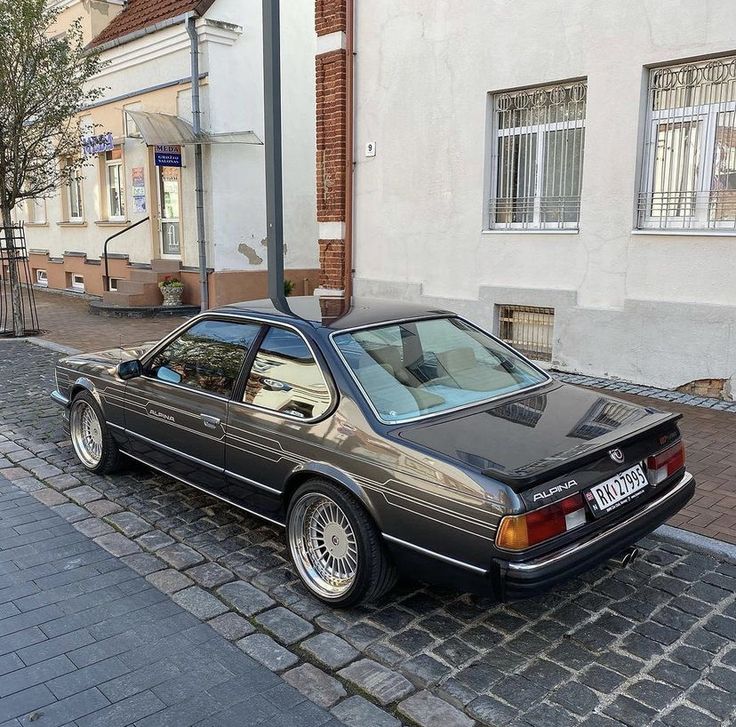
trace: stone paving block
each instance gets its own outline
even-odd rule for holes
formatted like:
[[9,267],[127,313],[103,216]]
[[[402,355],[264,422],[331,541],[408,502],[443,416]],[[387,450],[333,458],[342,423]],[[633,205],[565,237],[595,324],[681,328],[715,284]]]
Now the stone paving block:
[[99,519],[92,517],[73,523],[73,526],[80,532],[93,539],[99,536],[109,534],[114,532],[114,530],[111,526]]
[[146,551],[151,552],[155,552],[164,547],[170,545],[176,541],[165,533],[157,530],[152,530],[147,532],[135,539],[138,544]]
[[64,504],[56,505],[51,508],[53,512],[59,515],[69,522],[74,522],[78,520],[86,519],[88,517],[88,513],[84,508],[70,502]]
[[282,643],[289,646],[309,636],[314,630],[312,624],[283,607],[278,607],[258,614],[255,619],[256,623],[267,631]]
[[185,573],[188,576],[199,585],[205,588],[215,588],[224,584],[234,579],[233,573],[229,570],[213,562],[207,562],[189,569]]
[[246,619],[239,615],[229,611],[207,622],[220,634],[230,641],[235,641],[239,640],[255,631],[254,627]]
[[358,688],[365,692],[383,706],[400,700],[412,693],[416,689],[409,681],[398,673],[370,659],[361,659],[340,670],[338,675]]
[[408,718],[421,727],[473,727],[474,721],[455,707],[426,691],[421,691],[400,702],[397,709],[400,714]]
[[111,533],[94,538],[94,542],[102,547],[114,556],[119,557],[135,553],[140,552],[140,547],[134,542],[120,533]]
[[156,572],[146,576],[146,580],[157,588],[165,593],[171,594],[193,585],[193,581],[185,575],[174,569],[167,569],[165,570]]
[[321,633],[303,642],[300,646],[304,651],[321,664],[332,670],[341,668],[358,657],[360,653],[343,639],[331,633]]
[[603,712],[607,715],[622,722],[630,727],[648,727],[653,721],[657,714],[656,711],[629,697],[618,695],[615,700],[604,708]]
[[401,669],[402,673],[416,685],[422,687],[428,687],[436,684],[451,671],[451,668],[440,662],[427,654],[420,654],[402,664]]
[[102,494],[90,486],[85,485],[65,490],[65,495],[74,502],[79,505],[84,505],[95,500],[102,499]]
[[173,569],[182,570],[201,563],[204,559],[201,555],[191,548],[179,542],[164,547],[157,551],[157,556],[166,561]]
[[254,659],[273,671],[278,672],[285,670],[297,663],[298,658],[286,649],[278,644],[270,637],[265,634],[255,633],[237,642],[238,647]]
[[34,491],[32,494],[37,500],[48,506],[52,506],[62,504],[68,501],[64,495],[52,488],[47,487],[40,490]]
[[226,603],[231,607],[244,616],[249,617],[272,606],[275,602],[266,594],[245,581],[235,581],[225,584],[216,590],[217,595]]
[[154,555],[149,553],[135,553],[130,555],[122,557],[121,561],[138,573],[145,576],[165,569],[166,565]]
[[94,517],[102,518],[113,513],[121,511],[123,508],[119,504],[106,499],[94,501],[86,504],[85,507]]
[[667,714],[661,717],[662,722],[671,727],[722,727],[722,723],[718,720],[711,717],[699,711],[684,705],[679,705]]
[[332,709],[332,714],[347,727],[400,727],[401,723],[396,719],[361,696],[353,696],[341,702]]
[[328,708],[332,706],[348,694],[340,682],[311,664],[306,663],[284,673],[283,678],[306,697],[323,707]]
[[227,606],[214,596],[206,591],[196,586],[193,586],[184,590],[178,591],[172,596],[175,602],[192,613],[200,619],[210,619],[224,613],[228,610]]
[[468,714],[482,723],[489,725],[503,725],[510,724],[514,719],[518,713],[516,710],[494,698],[489,696],[483,695],[470,702],[467,708]]
[[131,512],[122,511],[105,516],[105,521],[129,538],[135,538],[151,530],[151,526],[147,521]]

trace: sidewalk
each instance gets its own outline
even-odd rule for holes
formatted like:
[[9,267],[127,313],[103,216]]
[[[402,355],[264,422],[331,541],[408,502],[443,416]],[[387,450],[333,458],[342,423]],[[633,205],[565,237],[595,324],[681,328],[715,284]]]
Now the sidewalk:
[[338,727],[341,723],[205,624],[47,507],[0,476],[0,722],[4,727],[76,725],[80,727],[109,727],[135,724],[141,727],[183,727],[194,724],[221,727],[266,724],[272,727],[303,725]]
[[35,290],[35,294],[40,326],[44,332],[41,339],[83,351],[103,350],[123,345],[130,345],[159,339],[186,320],[182,317],[141,318],[109,318],[92,315],[88,312],[89,301],[81,298]]
[[[670,520],[668,524],[731,543],[736,545],[736,412],[708,408],[708,404],[726,408],[725,403],[689,398],[702,404],[695,406],[664,400],[671,393],[660,390],[661,399],[626,393],[619,388],[641,388],[579,376],[561,374],[561,379],[582,385],[605,386],[604,393],[656,408],[683,413],[681,428],[686,441],[688,466],[697,479],[698,487],[695,498],[684,510]],[[36,296],[41,326],[46,332],[42,339],[84,351],[97,350],[158,339],[183,322],[184,318],[116,319],[102,318],[88,314],[86,300],[39,291]]]

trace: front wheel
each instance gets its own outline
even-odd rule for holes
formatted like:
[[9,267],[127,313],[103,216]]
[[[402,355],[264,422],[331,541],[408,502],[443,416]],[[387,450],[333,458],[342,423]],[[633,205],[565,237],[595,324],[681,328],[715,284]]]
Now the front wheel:
[[334,607],[348,607],[362,602],[376,600],[390,589],[396,581],[395,569],[389,558],[377,528],[359,501],[350,493],[328,481],[314,479],[307,482],[299,488],[292,498],[287,515],[287,535],[290,552],[299,576],[311,593],[324,602]]
[[119,450],[104,419],[101,409],[91,394],[85,391],[75,396],[72,402],[70,410],[70,431],[71,439],[76,456],[87,470],[99,474],[104,474],[114,471],[118,465],[119,457]]

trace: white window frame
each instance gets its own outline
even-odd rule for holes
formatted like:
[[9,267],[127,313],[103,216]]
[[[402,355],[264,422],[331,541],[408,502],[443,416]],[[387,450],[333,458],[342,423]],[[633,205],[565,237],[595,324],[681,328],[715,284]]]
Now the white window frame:
[[[67,190],[67,205],[68,221],[72,223],[82,223],[84,219],[85,210],[83,184],[83,179],[80,174],[80,169],[76,168],[70,174]],[[76,188],[77,199],[78,203],[78,215],[74,214],[72,189]]]
[[[736,231],[736,220],[708,220],[708,209],[711,202],[713,173],[718,115],[722,113],[736,113],[736,100],[654,110],[649,86],[646,98],[647,114],[643,147],[639,201],[636,213],[636,228],[641,230],[688,231],[695,233],[700,231],[717,230]],[[668,123],[697,124],[699,137],[697,147],[698,166],[695,181],[695,188],[692,193],[696,201],[693,206],[694,214],[679,216],[653,215],[651,211],[654,206],[655,166],[658,138],[658,127]],[[703,64],[688,64],[674,63],[666,66],[649,69],[650,85],[653,73],[670,69],[687,69],[690,65],[701,68]],[[678,194],[675,190],[664,194]],[[646,205],[646,211],[642,212],[642,205]],[[736,57],[731,63],[736,67]],[[722,59],[724,63],[728,64],[728,59]]]
[[35,269],[35,284],[40,287],[48,287],[48,280],[47,271],[44,269]]
[[109,280],[108,284],[108,288],[109,292],[117,292],[118,290],[118,286],[119,280],[120,279],[111,277]]
[[[491,116],[490,153],[490,191],[488,202],[486,229],[494,231],[518,230],[529,231],[542,231],[559,230],[578,231],[580,224],[580,209],[578,205],[578,217],[576,221],[542,222],[542,201],[541,190],[543,185],[545,145],[547,132],[570,130],[576,128],[585,129],[585,118],[569,121],[534,124],[514,127],[500,128],[497,104],[497,99],[508,94],[502,93],[491,93],[490,112]],[[499,198],[499,142],[503,137],[535,135],[534,182],[534,194],[532,222],[497,222],[496,217],[495,204]],[[539,87],[530,87],[519,91],[533,94],[538,91],[549,91],[558,87],[570,87],[572,83],[555,83]],[[585,99],[587,103],[587,80],[581,79],[573,84],[585,87]],[[585,143],[583,139],[580,175],[582,180]]]
[[[105,187],[108,221],[117,222],[126,220],[126,211],[124,161],[121,147],[114,147],[120,149],[121,155],[119,159],[107,159],[106,153],[104,158],[105,180]],[[120,210],[120,214],[113,215],[112,195],[111,174],[112,169],[117,169],[117,174],[118,190]]]
[[85,291],[84,276],[78,273],[71,273],[71,289],[83,292]]
[[[47,224],[47,216],[46,201],[44,198],[36,199],[37,198],[26,199],[26,218],[28,224],[41,225]],[[39,210],[41,214],[37,214]]]

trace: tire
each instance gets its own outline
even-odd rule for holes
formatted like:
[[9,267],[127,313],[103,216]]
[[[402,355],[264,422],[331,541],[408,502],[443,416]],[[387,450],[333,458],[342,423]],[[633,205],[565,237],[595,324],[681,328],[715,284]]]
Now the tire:
[[[300,486],[291,498],[287,515],[287,537],[290,553],[298,574],[306,587],[316,598],[335,608],[346,608],[363,602],[376,601],[393,587],[396,581],[396,570],[387,553],[378,528],[357,498],[340,486],[322,479],[312,479]],[[306,537],[309,530],[315,535],[312,539]]]
[[82,391],[73,398],[70,408],[69,425],[72,444],[76,455],[81,463],[88,471],[98,474],[106,474],[114,471],[119,467],[120,455],[118,447],[110,432],[101,409],[94,397],[88,391]]

